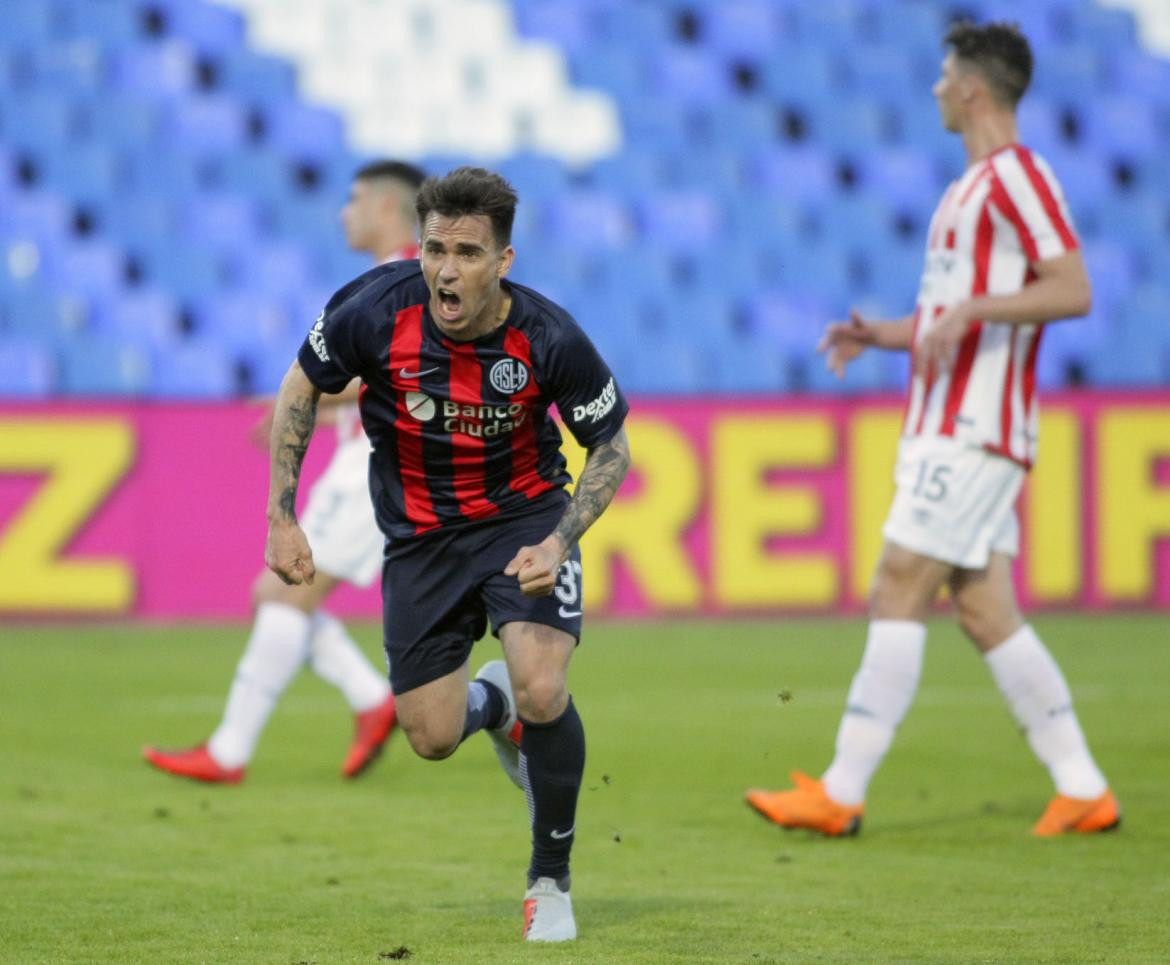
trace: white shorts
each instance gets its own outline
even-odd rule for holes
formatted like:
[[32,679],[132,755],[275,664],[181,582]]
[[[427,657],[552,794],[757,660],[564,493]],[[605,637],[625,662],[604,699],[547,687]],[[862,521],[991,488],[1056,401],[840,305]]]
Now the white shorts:
[[317,569],[362,588],[370,586],[381,571],[385,539],[377,525],[369,493],[368,476],[369,445],[363,437],[339,448],[324,473],[311,489],[307,505],[301,516],[300,523],[307,537]]
[[1015,504],[1026,474],[1019,464],[947,437],[918,436],[901,439],[895,473],[896,493],[882,532],[887,540],[914,552],[966,569],[984,569],[992,551],[1013,557],[1018,553],[1019,535]]

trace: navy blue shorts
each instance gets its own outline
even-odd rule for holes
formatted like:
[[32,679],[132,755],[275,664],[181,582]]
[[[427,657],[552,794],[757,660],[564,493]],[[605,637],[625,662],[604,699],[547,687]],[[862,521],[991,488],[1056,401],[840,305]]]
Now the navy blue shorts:
[[413,538],[389,541],[382,569],[384,645],[387,654],[393,691],[400,694],[440,678],[460,668],[489,625],[496,637],[502,625],[515,620],[553,626],[580,639],[582,573],[578,546],[563,565],[553,594],[543,597],[527,597],[521,592],[516,576],[505,576],[503,570],[521,546],[538,544],[554,530],[565,509],[559,501],[552,510],[522,517],[510,517]]

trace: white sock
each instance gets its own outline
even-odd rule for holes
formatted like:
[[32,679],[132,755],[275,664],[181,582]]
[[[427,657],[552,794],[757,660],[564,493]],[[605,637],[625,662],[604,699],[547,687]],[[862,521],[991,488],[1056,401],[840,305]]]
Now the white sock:
[[222,721],[208,743],[209,752],[221,766],[228,768],[240,767],[248,763],[261,733],[278,699],[306,659],[311,619],[299,609],[279,603],[262,603],[258,608],[249,641],[236,670]]
[[896,730],[913,701],[921,675],[926,635],[926,627],[919,622],[899,620],[873,620],[869,625],[867,642],[861,665],[853,679],[836,739],[836,755],[822,779],[829,797],[841,804],[854,805],[863,803],[870,780],[891,745]]
[[1092,758],[1073,708],[1071,694],[1059,666],[1030,626],[1025,625],[1005,641],[985,654],[986,662],[1013,715],[1023,731],[1034,753],[1049,771],[1058,793],[1079,799],[1094,799],[1107,790],[1106,779]]
[[313,615],[311,636],[309,642],[309,665],[316,674],[342,691],[354,713],[367,711],[383,703],[391,691],[385,675],[374,668],[350,636],[341,622],[323,610],[317,610]]

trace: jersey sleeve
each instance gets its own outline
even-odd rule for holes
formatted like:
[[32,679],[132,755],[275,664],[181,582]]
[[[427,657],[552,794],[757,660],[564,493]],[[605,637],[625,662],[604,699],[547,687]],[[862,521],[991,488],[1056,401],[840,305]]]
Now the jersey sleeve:
[[543,377],[545,389],[555,402],[564,423],[579,444],[587,449],[609,442],[622,427],[629,407],[612,373],[588,337],[574,322],[563,322],[547,348]]
[[298,353],[297,359],[302,369],[313,384],[324,393],[339,393],[354,377],[362,375],[371,347],[366,345],[363,336],[368,336],[372,327],[364,321],[362,310],[363,302],[358,296],[363,287],[364,278],[358,278],[332,296],[309,332]]
[[1015,228],[1022,249],[1030,262],[1047,261],[1079,248],[1079,242],[1062,188],[1046,161],[1025,148],[1018,147],[995,156],[993,163],[996,183],[992,193],[992,200]]

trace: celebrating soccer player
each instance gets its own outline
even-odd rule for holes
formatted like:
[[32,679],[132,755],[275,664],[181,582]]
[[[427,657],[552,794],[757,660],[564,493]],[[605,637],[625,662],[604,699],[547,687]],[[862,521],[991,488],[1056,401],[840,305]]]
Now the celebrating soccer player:
[[[624,423],[627,405],[612,375],[584,333],[563,309],[529,288],[505,280],[514,258],[510,238],[517,196],[505,179],[479,168],[463,168],[424,183],[416,202],[422,238],[420,260],[381,266],[356,279],[331,298],[282,383],[274,415],[267,564],[289,583],[313,582],[313,552],[294,514],[298,480],[321,392],[336,393],[358,376],[365,384],[360,403],[362,421],[371,442],[370,483],[378,526],[388,539],[383,571],[384,639],[400,723],[414,751],[426,759],[444,759],[477,730],[487,729],[506,773],[528,796],[533,846],[524,903],[524,937],[534,941],[563,941],[577,936],[570,898],[569,860],[585,756],[584,729],[567,688],[567,668],[580,634],[582,607],[579,538],[608,506],[630,466]],[[554,403],[569,430],[589,454],[571,499],[559,431],[548,413]],[[505,660],[487,663],[469,683],[468,664],[471,647],[489,625],[502,644]]]
[[1119,824],[1119,807],[1085,742],[1065,679],[1052,656],[1018,610],[1010,571],[1019,536],[1014,504],[1035,454],[1037,419],[1035,380],[1037,352],[1044,323],[1088,313],[1091,290],[1062,191],[1046,161],[1018,142],[1015,111],[1030,81],[1033,61],[1028,41],[1014,25],[963,23],[949,30],[940,78],[933,89],[945,128],[962,136],[970,166],[946,191],[931,221],[924,272],[914,314],[882,325],[859,317],[828,326],[820,346],[836,373],[868,347],[911,350],[914,370],[898,456],[895,497],[883,531],[885,540],[872,591],[868,640],[837,734],[835,758],[820,780],[794,771],[795,790],[749,792],[746,799],[759,812],[782,826],[811,828],[829,835],[854,834],[861,823],[867,788],[915,694],[921,672],[928,610],[943,585],[949,586],[962,628],[979,650],[1036,756],[1050,772],[1057,793],[1033,829],[1035,835],[1103,831]]

